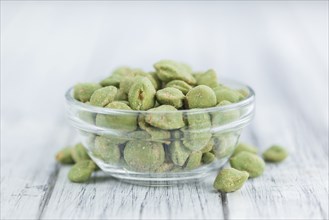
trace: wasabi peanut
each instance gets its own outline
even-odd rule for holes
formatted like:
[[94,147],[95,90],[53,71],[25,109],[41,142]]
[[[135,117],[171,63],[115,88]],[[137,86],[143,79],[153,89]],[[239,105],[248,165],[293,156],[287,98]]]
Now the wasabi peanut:
[[148,110],[148,114],[145,117],[145,122],[153,126],[154,127],[166,130],[169,130],[181,128],[185,126],[185,124],[183,120],[182,113],[180,112],[174,107],[170,105],[161,105],[161,106]]
[[226,101],[230,101],[228,102],[234,103],[239,101],[243,99],[243,95],[241,94],[237,91],[221,85],[214,88],[213,89],[214,92],[216,97],[217,103],[219,103],[225,100]]
[[185,147],[193,151],[201,150],[205,148],[209,142],[212,136],[208,131],[201,132],[197,130],[196,131],[185,129],[181,131],[183,131],[183,143]]
[[129,133],[128,135],[129,139],[133,139],[131,140],[136,139],[147,140],[151,139],[151,135],[146,131],[142,130],[137,130],[139,131],[134,131]]
[[92,161],[88,155],[86,150],[83,145],[81,143],[77,144],[72,148],[68,147],[66,147],[59,151],[56,155],[56,160],[62,164],[74,164],[71,168],[68,174],[68,179],[72,182],[80,183],[88,181],[90,177],[95,170],[99,169],[97,165]]
[[133,75],[132,73],[139,69],[134,69],[127,67],[120,67],[116,69],[115,69],[110,76],[109,76],[100,82],[100,85],[104,86],[102,87],[109,86],[114,86],[118,87],[121,81],[126,78],[128,77],[132,77]]
[[171,135],[170,132],[170,131],[165,130],[161,130],[157,128],[152,126],[145,122],[145,117],[144,115],[140,115],[138,119],[138,124],[140,128],[140,129],[144,130],[149,134],[150,134],[152,139],[157,140],[163,140],[167,142],[168,142],[168,138],[169,140]]
[[215,143],[213,147],[212,151],[216,156],[216,158],[220,159],[228,157],[233,153],[235,145],[236,145],[237,138],[235,135],[228,133],[224,134],[222,134],[215,137],[214,140]]
[[174,165],[175,164],[169,163],[163,163],[162,165],[155,170],[155,172],[160,173],[167,172],[173,169]]
[[188,159],[186,164],[185,169],[190,170],[197,168],[201,165],[202,153],[201,151],[195,151],[191,153]]
[[157,101],[161,104],[165,104],[174,106],[176,108],[181,108],[183,105],[183,101],[185,97],[183,93],[179,90],[175,88],[172,88],[168,87],[170,88],[165,88],[157,91],[156,94]]
[[114,142],[109,138],[104,137],[102,136],[98,136],[97,138],[96,136],[94,147],[92,151],[93,155],[103,160],[105,163],[110,164],[116,164],[119,162],[120,158],[120,149],[118,144]]
[[180,141],[174,141],[170,143],[169,147],[169,151],[170,157],[173,163],[180,166],[183,166],[187,160],[191,152],[190,150],[184,147]]
[[183,132],[184,138],[183,142],[184,146],[194,151],[196,150],[200,150],[204,149],[209,142],[212,136],[210,132],[209,131],[211,127],[211,119],[209,114],[205,112],[206,113],[200,113],[201,109],[193,109],[187,114],[186,115],[186,121],[188,125],[188,127],[180,130],[184,131]]
[[245,171],[249,173],[250,177],[257,177],[261,175],[264,172],[265,168],[265,164],[262,158],[252,153],[244,151],[242,151],[230,159],[230,166],[234,168],[241,171]]
[[[233,109],[227,109],[229,110],[225,110],[217,112],[212,113],[212,125],[215,126],[226,124],[238,120],[240,116],[240,114],[239,110]],[[217,107],[224,106],[232,104],[231,102],[224,100],[215,106]]]
[[203,110],[199,109],[191,109],[187,115],[186,116],[187,121],[188,125],[188,128],[193,130],[197,130],[210,129],[211,125],[211,118],[209,114],[205,112],[206,113],[199,113]]
[[192,109],[193,108],[203,108],[214,107],[217,103],[216,96],[214,92],[210,87],[204,85],[200,85],[191,89],[186,95],[186,99],[188,108]]
[[179,90],[185,95],[190,91],[193,87],[184,81],[180,80],[173,80],[168,83],[167,83],[165,87],[168,88],[175,88]]
[[225,168],[220,171],[215,180],[213,185],[215,189],[219,190],[219,191],[228,193],[229,192],[233,192],[239,190],[243,185],[248,178],[249,176],[248,172],[244,171],[240,171],[232,168]]
[[115,69],[110,76],[101,81],[100,84],[101,85],[104,87],[104,86],[108,86],[112,85],[114,86],[118,86],[123,76],[129,73],[132,70],[128,67],[120,67],[116,69]]
[[[102,127],[110,128],[115,129],[126,131],[132,131],[136,130],[137,126],[137,117],[134,115],[120,115],[102,114],[98,113],[96,117],[96,125]],[[131,108],[126,104],[122,102],[117,101],[113,101],[106,106],[106,108],[117,110],[131,110]]]
[[96,165],[93,161],[89,160],[84,160],[75,164],[70,170],[68,174],[68,176],[69,180],[73,182],[80,183],[85,182],[89,180],[91,176],[93,171],[95,171],[96,167]]
[[109,87],[104,87],[97,90],[91,95],[90,100],[90,104],[96,106],[103,107],[105,106],[114,100],[117,92],[117,88],[113,86],[107,86]]
[[274,162],[274,163],[283,161],[288,155],[288,152],[282,147],[278,145],[273,145],[263,153],[263,157],[265,161],[270,162]]
[[249,92],[245,89],[238,89],[237,91],[240,93],[243,98],[245,98],[249,96]]
[[102,88],[101,87],[99,84],[91,83],[82,83],[75,85],[74,90],[74,98],[78,100],[79,101],[84,102],[88,102],[93,93],[98,89]]
[[[88,111],[80,111],[78,114],[80,119],[90,124],[94,124],[95,122],[95,120],[96,114]],[[90,102],[86,102],[86,104],[90,104]]]
[[213,88],[217,86],[218,86],[218,81],[216,72],[212,69],[211,69],[207,71],[203,73],[204,72],[193,74],[196,80],[198,85],[205,85],[211,87],[209,88]]
[[208,164],[212,163],[215,159],[216,158],[214,154],[210,152],[205,152],[207,153],[203,153],[202,157],[202,161],[204,164]]
[[56,160],[61,163],[64,164],[74,164],[74,161],[71,154],[71,149],[70,147],[66,147],[62,149],[56,154]]
[[201,150],[202,153],[210,152],[213,148],[214,144],[215,144],[213,139],[212,137],[209,141]]
[[256,154],[258,153],[258,149],[254,146],[246,143],[239,143],[234,151],[232,156],[234,156],[238,154],[240,152],[244,151]]
[[167,60],[163,60],[154,64],[155,70],[156,68],[158,78],[164,82],[169,82],[173,80],[181,80],[191,85],[193,85],[196,83],[196,79],[192,76],[191,69],[191,68],[184,64],[173,61]]
[[119,87],[124,93],[128,94],[131,86],[133,85],[136,80],[144,77],[148,78],[156,90],[157,89],[159,88],[159,83],[158,79],[154,76],[154,74],[144,72],[141,70],[132,70],[128,75],[127,77],[123,77],[124,79],[120,81]]
[[120,101],[124,102],[128,105],[129,105],[128,98],[128,94],[124,92],[124,90],[120,88],[117,90],[117,92],[115,98],[116,101]]
[[165,154],[163,146],[161,143],[147,141],[137,140],[133,141],[128,141],[124,149],[124,157],[125,161],[130,168],[131,169],[140,172],[147,172],[154,171],[160,167],[164,162],[165,158]]
[[155,95],[156,91],[153,85],[150,80],[146,77],[142,77],[142,78],[137,79],[133,84],[129,90],[128,96],[128,100],[132,109],[137,110],[145,110],[149,109],[153,107],[155,102]]
[[71,150],[71,155],[75,163],[85,160],[90,160],[90,158],[85,147],[80,143],[76,144]]

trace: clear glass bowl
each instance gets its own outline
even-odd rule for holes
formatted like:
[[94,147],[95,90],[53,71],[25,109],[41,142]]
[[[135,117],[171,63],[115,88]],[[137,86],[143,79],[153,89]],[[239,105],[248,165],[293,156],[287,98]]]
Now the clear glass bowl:
[[[66,92],[67,116],[71,123],[79,132],[81,141],[87,149],[90,156],[101,169],[116,178],[138,184],[157,185],[169,185],[174,183],[201,179],[211,173],[214,169],[218,169],[225,164],[233,152],[238,142],[242,129],[249,124],[254,115],[255,95],[251,87],[230,81],[223,81],[224,85],[241,90],[248,94],[246,98],[240,102],[224,106],[201,109],[187,110],[180,110],[173,112],[155,112],[111,109],[92,106],[78,101],[73,98],[73,87]],[[166,126],[171,123],[178,124],[177,121],[184,122],[185,126],[169,130]],[[162,128],[152,127],[150,123],[157,126]]]

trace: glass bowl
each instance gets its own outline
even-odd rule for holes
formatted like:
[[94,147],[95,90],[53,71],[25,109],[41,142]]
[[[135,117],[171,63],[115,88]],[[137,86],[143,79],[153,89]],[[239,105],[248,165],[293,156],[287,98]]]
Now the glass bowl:
[[224,85],[243,91],[247,96],[242,101],[228,105],[210,108],[161,112],[122,110],[97,107],[80,102],[73,98],[73,87],[66,92],[66,108],[69,121],[78,130],[81,141],[88,151],[89,156],[103,171],[116,178],[138,184],[157,185],[170,185],[174,183],[199,180],[210,174],[212,170],[217,170],[225,164],[233,152],[238,142],[242,129],[249,124],[254,115],[255,101],[255,95],[251,87],[232,81],[223,81]]

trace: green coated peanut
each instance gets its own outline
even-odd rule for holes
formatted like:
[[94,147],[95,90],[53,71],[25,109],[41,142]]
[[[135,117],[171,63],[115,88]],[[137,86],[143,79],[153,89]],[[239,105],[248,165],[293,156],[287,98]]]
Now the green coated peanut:
[[[239,110],[233,109],[226,109],[228,110],[224,110],[212,113],[212,122],[213,126],[217,126],[239,120],[240,114]],[[222,101],[217,105],[215,106],[223,106],[233,104],[230,102],[225,100],[223,101]]]
[[246,171],[249,173],[250,177],[257,177],[261,175],[264,172],[265,168],[265,164],[262,158],[252,153],[244,151],[242,151],[230,159],[230,166],[234,168],[242,171]]
[[147,77],[143,77],[136,80],[131,87],[128,94],[128,100],[132,109],[137,110],[145,110],[149,109],[153,107],[155,103],[155,97],[156,91],[153,85],[150,80]]
[[189,149],[185,148],[181,141],[174,141],[170,143],[169,147],[169,151],[170,157],[173,163],[180,166],[183,166],[187,160],[191,152]]
[[201,150],[202,153],[210,152],[213,148],[214,144],[214,140],[212,137],[209,141]]
[[157,101],[161,104],[166,105],[171,105],[175,107],[176,108],[181,108],[183,105],[183,101],[185,97],[185,95],[179,90],[175,88],[168,87],[157,91],[156,94]]
[[215,143],[212,150],[218,159],[224,158],[230,156],[233,152],[235,148],[237,140],[237,138],[234,134],[226,133],[227,134],[222,134],[215,137]]
[[197,151],[200,150],[200,151],[206,147],[210,140],[212,136],[211,133],[207,132],[201,132],[197,130],[195,131],[186,129],[182,129],[184,135],[183,139],[183,143],[185,147],[193,151]]
[[228,101],[232,103],[235,103],[243,99],[243,96],[237,91],[224,86],[220,86],[213,88],[213,90],[215,94],[217,101],[217,103],[220,103],[225,100],[226,101]]
[[188,159],[186,164],[185,169],[190,170],[197,168],[201,165],[202,156],[202,152],[200,151],[195,151],[191,153]]
[[75,163],[85,160],[90,160],[90,158],[85,147],[80,143],[76,144],[71,150],[71,155]]
[[165,87],[168,88],[175,88],[179,90],[185,95],[190,91],[193,87],[184,81],[180,80],[171,80],[173,81],[168,82]]
[[120,159],[120,149],[118,144],[112,142],[111,139],[102,136],[98,136],[97,138],[96,136],[94,148],[93,147],[92,152],[94,156],[99,158],[108,164],[115,164],[119,163]]
[[273,145],[263,153],[263,157],[265,161],[270,162],[274,162],[274,163],[283,161],[288,155],[288,152],[282,147],[278,145]]
[[74,164],[74,161],[71,154],[71,149],[70,147],[66,147],[62,149],[56,154],[56,160],[61,163],[64,164]]
[[128,166],[133,170],[140,172],[147,172],[154,171],[160,167],[164,163],[165,159],[165,152],[162,144],[157,142],[153,142],[140,140],[135,140],[133,141],[128,141],[124,149],[124,158]]
[[[102,127],[111,128],[126,131],[132,131],[136,130],[137,126],[137,116],[130,114],[131,115],[119,114],[118,115],[112,114],[102,114],[98,113],[96,117],[96,125]],[[122,102],[117,101],[113,101],[106,106],[106,108],[122,110],[131,110],[131,108],[126,104]]]
[[200,85],[191,89],[186,95],[186,99],[188,108],[192,109],[193,108],[203,108],[214,107],[217,103],[216,96],[214,92],[210,87],[204,85]]
[[90,99],[92,95],[96,90],[101,88],[102,87],[98,84],[92,83],[81,83],[74,86],[74,98],[79,101],[84,102],[88,102]]
[[202,158],[202,162],[205,164],[209,164],[213,162],[216,158],[214,154],[210,152],[205,152],[207,153],[203,153]]
[[237,170],[232,168],[225,168],[220,171],[215,180],[213,185],[215,189],[225,193],[232,192],[239,190],[244,184],[248,178],[249,176],[248,172],[242,171]]
[[145,117],[145,122],[157,128],[168,130],[177,129],[181,128],[185,126],[185,124],[183,120],[182,113],[180,112],[174,107],[170,105],[161,105],[161,106],[148,110],[149,114],[148,113]]
[[157,72],[157,77],[164,82],[169,82],[173,80],[181,80],[186,82],[187,83],[192,85],[196,83],[196,81],[191,72],[191,69],[185,65],[174,61],[168,60],[163,60],[154,64],[154,68],[155,68]]
[[107,105],[115,99],[117,91],[117,88],[113,86],[108,86],[99,89],[94,92],[90,98],[90,104],[96,106],[103,107]]
[[209,88],[213,88],[217,86],[218,86],[218,81],[216,72],[212,69],[209,70],[203,73],[199,73],[193,74],[196,80],[198,85],[205,85],[211,87]]
[[163,141],[167,143],[170,138],[170,131],[157,128],[150,125],[145,122],[145,116],[141,114],[138,118],[138,124],[141,129],[146,131],[147,133],[151,135],[151,139],[154,140],[158,140]]
[[235,152],[231,155],[233,156],[237,155],[240,152],[245,151],[256,154],[258,153],[258,149],[254,146],[246,143],[239,143],[234,151]]
[[95,163],[93,161],[89,160],[84,160],[76,163],[70,170],[68,174],[68,177],[71,182],[80,183],[81,183],[85,182],[89,180],[93,172],[94,171],[95,171],[97,167]]

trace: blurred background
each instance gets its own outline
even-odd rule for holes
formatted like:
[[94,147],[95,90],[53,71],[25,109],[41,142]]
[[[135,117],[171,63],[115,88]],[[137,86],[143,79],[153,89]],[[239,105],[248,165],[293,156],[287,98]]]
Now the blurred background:
[[164,58],[182,61],[189,64],[196,70],[206,70],[214,67],[220,78],[229,78],[243,82],[253,87],[256,91],[258,112],[264,112],[277,116],[282,108],[298,110],[302,118],[309,122],[309,126],[321,132],[322,137],[328,130],[328,1],[223,1],[177,2],[91,1],[1,1],[1,127],[13,136],[17,129],[31,132],[42,127],[45,133],[60,119],[64,121],[64,94],[69,87],[79,82],[98,81],[105,77],[115,68],[121,65],[127,65],[151,70],[154,62]]

